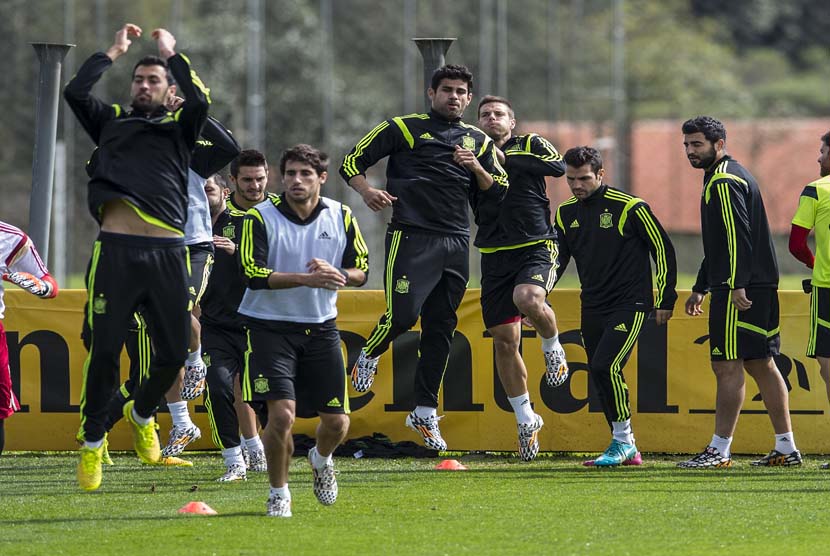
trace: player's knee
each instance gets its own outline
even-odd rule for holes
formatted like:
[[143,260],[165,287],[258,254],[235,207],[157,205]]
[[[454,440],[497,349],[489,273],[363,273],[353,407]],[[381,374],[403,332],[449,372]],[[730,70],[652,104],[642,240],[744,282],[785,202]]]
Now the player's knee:
[[322,425],[329,431],[330,434],[343,438],[347,434],[350,422],[348,415],[344,414],[326,414],[326,418],[321,418]]
[[283,434],[291,430],[295,421],[295,413],[288,408],[280,408],[276,410],[273,410],[269,407],[267,428],[279,434]]
[[518,352],[520,344],[519,339],[512,335],[499,335],[493,334],[493,339],[494,349],[497,355],[509,355]]
[[513,302],[521,313],[528,315],[536,314],[543,308],[545,299],[544,290],[537,286],[525,285],[516,288],[513,293]]

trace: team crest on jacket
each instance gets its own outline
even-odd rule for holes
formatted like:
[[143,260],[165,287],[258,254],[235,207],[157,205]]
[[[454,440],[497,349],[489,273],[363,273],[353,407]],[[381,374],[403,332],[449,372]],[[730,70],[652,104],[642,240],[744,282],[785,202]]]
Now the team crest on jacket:
[[610,212],[605,212],[600,215],[599,224],[600,228],[611,228],[613,225],[613,216]]
[[231,224],[228,225],[224,227],[223,227],[222,231],[223,237],[227,238],[232,240],[235,239],[235,227]]
[[409,289],[410,283],[408,279],[407,280],[405,276],[397,280],[395,288],[395,292],[401,294],[405,294],[409,293]]
[[106,310],[107,302],[102,293],[98,297],[94,298],[92,307],[93,313],[98,314],[105,314]]
[[476,144],[475,138],[471,137],[470,135],[467,135],[462,138],[462,147],[471,150],[475,150]]
[[265,393],[269,391],[269,386],[268,379],[263,377],[259,377],[254,380],[254,391],[259,394]]
[[205,366],[206,367],[210,367],[211,365],[211,358],[209,354],[207,353],[203,353],[202,355],[202,359]]

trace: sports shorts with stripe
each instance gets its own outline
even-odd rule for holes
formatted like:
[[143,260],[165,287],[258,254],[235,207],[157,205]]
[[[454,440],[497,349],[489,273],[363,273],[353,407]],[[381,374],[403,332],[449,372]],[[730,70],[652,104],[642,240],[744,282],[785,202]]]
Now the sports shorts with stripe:
[[189,272],[188,291],[191,309],[198,304],[207,287],[214,260],[214,249],[212,243],[200,243],[187,246],[190,267]]
[[817,357],[830,357],[830,288],[814,286],[812,286],[811,299],[810,322],[810,332],[806,356],[814,358]]
[[642,311],[620,310],[606,313],[582,312],[581,319],[581,333],[588,360],[589,373],[598,393],[605,417],[609,424],[614,421],[625,421],[631,417],[628,387],[623,374],[623,369],[629,358],[647,317],[647,313]]
[[739,311],[732,302],[731,291],[727,289],[718,289],[711,292],[709,312],[709,337],[710,360],[715,361],[764,359],[780,354],[779,309],[777,289],[772,287],[747,287],[746,296],[753,304],[747,311]]
[[8,349],[5,332],[1,320],[0,322],[0,419],[6,419],[16,411],[20,411],[20,405],[15,395],[12,387],[9,362]]
[[513,291],[516,286],[526,284],[538,285],[549,294],[556,280],[558,250],[554,241],[548,240],[543,242],[521,248],[500,250],[494,252],[481,254],[481,302],[483,319],[486,328],[517,321],[521,316],[520,312],[513,301]]
[[318,324],[305,324],[271,321],[249,318],[247,324],[248,348],[245,355],[245,369],[242,383],[243,399],[247,402],[274,400],[296,400],[296,416],[310,418],[320,413],[349,414],[349,402],[346,387],[347,376],[341,346],[340,335],[334,320]]

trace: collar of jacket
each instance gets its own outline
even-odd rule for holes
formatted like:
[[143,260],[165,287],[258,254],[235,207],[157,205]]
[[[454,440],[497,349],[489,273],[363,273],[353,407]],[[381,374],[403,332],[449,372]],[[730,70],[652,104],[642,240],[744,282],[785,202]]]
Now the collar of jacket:
[[591,203],[595,201],[604,197],[604,193],[608,188],[608,184],[603,183],[587,198],[581,201],[583,203]]
[[459,122],[462,118],[449,119],[432,109],[430,109],[429,114],[431,119],[438,120],[447,123],[455,123]]

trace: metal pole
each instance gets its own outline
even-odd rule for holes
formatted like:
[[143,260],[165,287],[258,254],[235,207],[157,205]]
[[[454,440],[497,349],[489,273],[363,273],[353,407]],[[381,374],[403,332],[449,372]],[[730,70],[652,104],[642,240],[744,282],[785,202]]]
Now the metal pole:
[[480,0],[479,4],[480,16],[479,57],[479,68],[477,73],[478,91],[477,95],[483,96],[494,92],[493,82],[494,48],[494,42],[492,39],[494,36],[493,0]]
[[[68,261],[73,259],[69,253],[69,246],[73,244],[69,223],[75,207],[73,191],[69,186],[73,179],[75,117],[70,110],[64,110],[62,120],[62,135],[56,153],[56,169],[53,211],[53,256],[51,262],[46,262],[59,284],[64,284],[70,271]],[[64,42],[69,43],[75,40],[75,0],[66,0],[64,7],[65,11],[64,24]],[[65,75],[73,75],[75,71],[75,51],[70,50],[64,59],[63,68]],[[59,161],[63,153],[63,164]]]
[[431,108],[431,103],[426,89],[430,88],[432,75],[436,70],[445,65],[445,56],[451,45],[457,39],[453,38],[413,38],[423,58],[424,92],[425,104],[427,111]]
[[333,34],[333,9],[332,0],[320,0],[321,40],[321,61],[320,84],[322,95],[322,149],[330,153],[332,144],[334,113],[334,56],[331,38]]
[[262,38],[264,23],[264,8],[261,0],[248,0],[248,27],[249,31],[247,79],[247,141],[252,147],[265,153],[265,124],[263,110],[264,100],[263,96],[262,59]]
[[496,33],[497,55],[496,72],[497,70],[497,95],[504,97],[508,97],[508,36],[507,13],[507,4],[506,0],[498,0],[496,14]]
[[55,160],[55,145],[56,137],[61,63],[66,54],[74,45],[64,44],[32,43],[40,61],[40,66],[36,98],[36,119],[35,142],[33,157],[33,179],[30,203],[29,226],[29,234],[44,260],[48,260],[48,248]]
[[615,133],[614,168],[615,176],[615,183],[624,191],[630,191],[628,164],[628,128],[627,103],[625,85],[625,39],[624,16],[624,0],[615,0],[614,9],[614,19],[613,40],[614,44],[613,63],[613,90]]
[[548,121],[553,122],[562,119],[561,67],[560,60],[561,34],[559,0],[549,0],[547,7],[547,40],[548,62],[547,66],[548,80],[548,103],[547,115]]
[[[416,88],[412,82],[415,71],[416,58],[409,44],[405,42],[403,50],[403,113],[408,114],[413,113],[417,110],[416,106],[417,100]],[[403,37],[412,37],[416,31],[416,22],[417,18],[416,7],[416,0],[404,0],[403,25]]]

